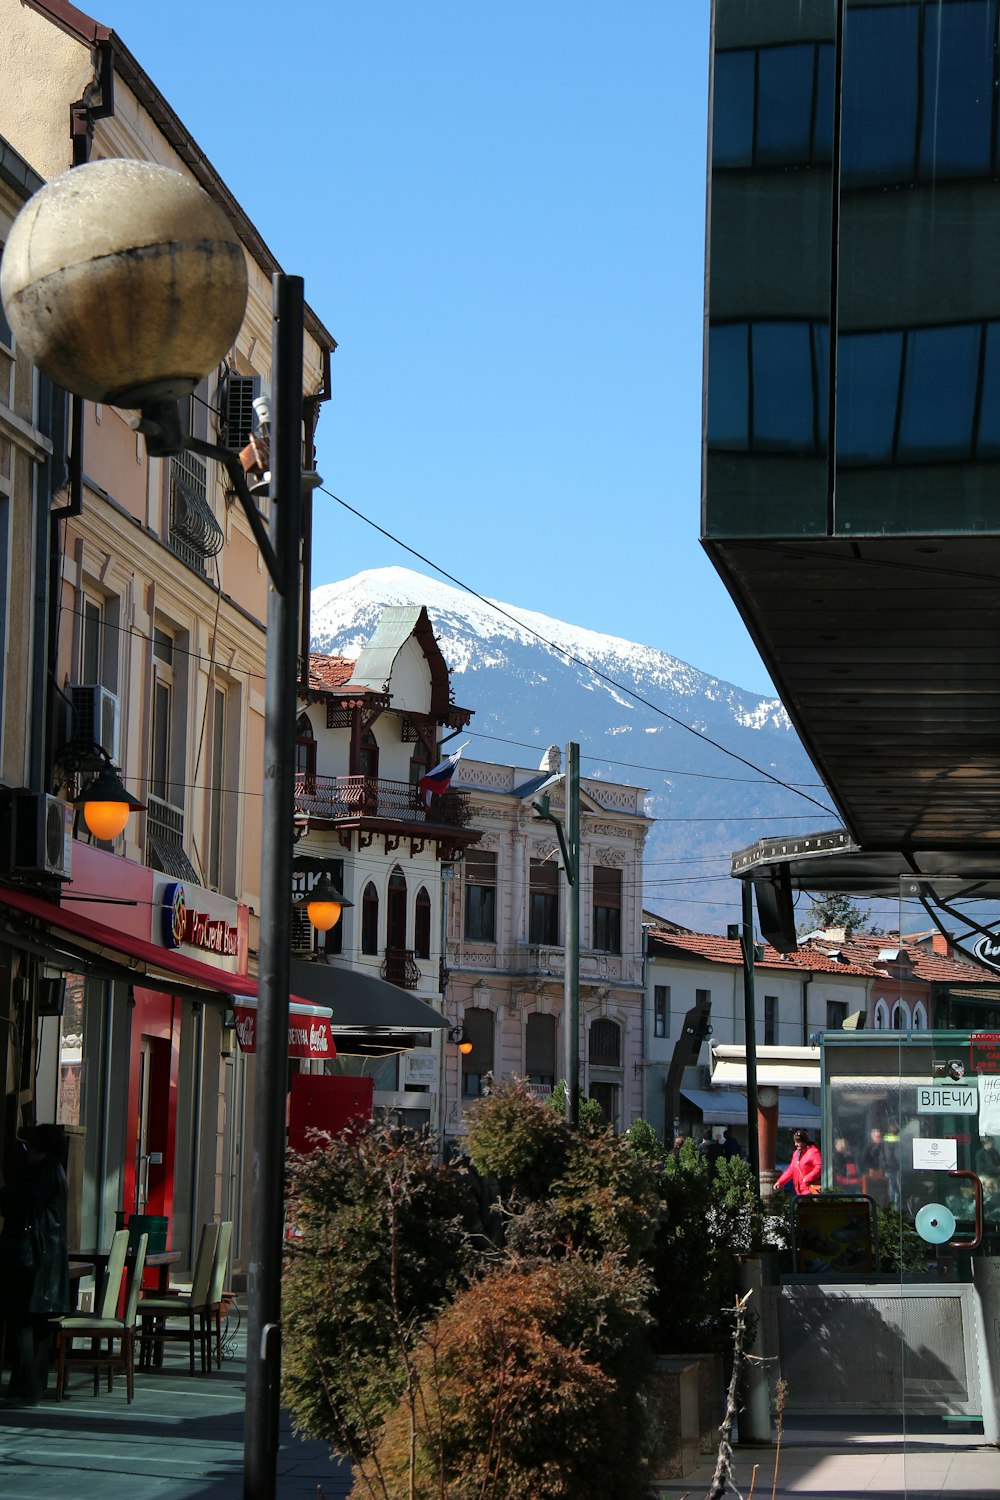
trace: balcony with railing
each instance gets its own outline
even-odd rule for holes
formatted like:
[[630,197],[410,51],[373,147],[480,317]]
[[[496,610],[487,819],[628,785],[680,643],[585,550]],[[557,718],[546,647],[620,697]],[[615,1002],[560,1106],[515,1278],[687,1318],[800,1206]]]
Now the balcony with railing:
[[385,981],[403,989],[414,990],[418,988],[421,980],[421,973],[413,951],[400,948],[386,947],[380,971],[381,976]]
[[359,775],[331,777],[297,773],[295,787],[296,814],[318,822],[340,823],[365,821],[463,829],[469,826],[470,816],[468,794],[450,791],[432,797],[427,808],[418,787],[407,782]]

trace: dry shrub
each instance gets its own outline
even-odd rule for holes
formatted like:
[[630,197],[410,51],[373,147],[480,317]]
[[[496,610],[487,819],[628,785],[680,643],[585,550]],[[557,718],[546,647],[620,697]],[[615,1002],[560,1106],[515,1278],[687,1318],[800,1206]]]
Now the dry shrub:
[[643,1472],[645,1420],[642,1398],[647,1370],[644,1337],[644,1274],[611,1257],[595,1263],[572,1256],[538,1266],[519,1264],[487,1275],[462,1293],[425,1332],[412,1359],[414,1401],[400,1403],[386,1424],[374,1456],[357,1475],[353,1496],[463,1500],[579,1500],[629,1500],[647,1493]]

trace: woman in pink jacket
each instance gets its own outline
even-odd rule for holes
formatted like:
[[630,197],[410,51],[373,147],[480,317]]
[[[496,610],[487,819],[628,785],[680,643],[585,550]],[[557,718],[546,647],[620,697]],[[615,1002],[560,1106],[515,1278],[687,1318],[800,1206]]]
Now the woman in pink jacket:
[[811,1142],[808,1133],[800,1128],[794,1132],[795,1149],[790,1164],[774,1183],[775,1190],[780,1189],[787,1181],[792,1181],[795,1193],[801,1195],[819,1192],[822,1166],[820,1149]]

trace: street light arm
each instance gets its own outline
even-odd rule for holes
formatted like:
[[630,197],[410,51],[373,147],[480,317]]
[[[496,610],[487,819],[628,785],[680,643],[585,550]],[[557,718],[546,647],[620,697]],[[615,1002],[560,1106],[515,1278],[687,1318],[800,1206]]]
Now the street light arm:
[[547,795],[539,801],[533,801],[531,805],[538,819],[549,822],[555,827],[564,865],[567,882],[571,885],[576,884],[577,872],[574,861],[572,858],[561,820],[549,810],[549,799]]
[[145,437],[148,454],[152,456],[170,456],[186,451],[215,459],[225,466],[248,521],[272,582],[280,594],[284,595],[288,586],[261,515],[248,486],[238,453],[182,432],[179,405],[175,399],[159,398],[144,404],[134,428]]
[[260,512],[250,491],[239,456],[236,452],[194,437],[186,439],[185,447],[204,456],[215,458],[225,466],[254,536],[272,582],[279,592],[284,593],[287,586]]

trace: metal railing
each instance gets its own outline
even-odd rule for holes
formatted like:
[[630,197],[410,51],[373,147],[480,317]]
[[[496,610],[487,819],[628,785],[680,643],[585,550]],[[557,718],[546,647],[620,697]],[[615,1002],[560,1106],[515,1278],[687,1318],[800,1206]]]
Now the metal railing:
[[401,988],[411,990],[417,989],[422,976],[412,950],[386,947],[381,969],[381,977],[389,983]]
[[363,776],[328,777],[297,773],[295,784],[296,812],[311,818],[332,821],[362,817],[392,821],[466,828],[470,819],[467,793],[449,792],[431,797],[430,808],[426,807],[418,787],[407,782]]

